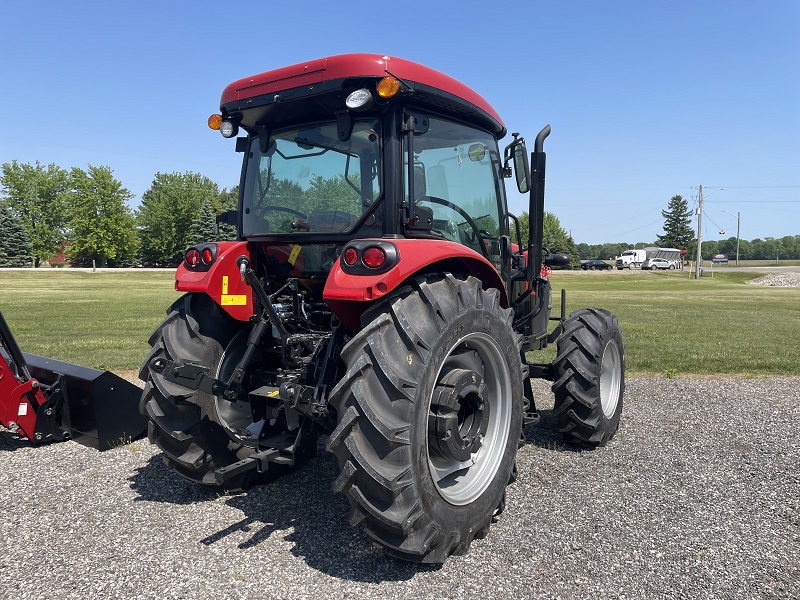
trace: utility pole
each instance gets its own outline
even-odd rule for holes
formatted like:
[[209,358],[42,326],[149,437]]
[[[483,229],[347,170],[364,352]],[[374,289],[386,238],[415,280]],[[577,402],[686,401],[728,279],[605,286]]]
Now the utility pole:
[[736,258],[736,265],[738,268],[739,264],[739,253],[740,231],[740,211],[737,211],[737,235]]
[[699,187],[698,214],[697,251],[695,275],[695,279],[699,279],[702,266],[702,222],[703,192],[701,184]]

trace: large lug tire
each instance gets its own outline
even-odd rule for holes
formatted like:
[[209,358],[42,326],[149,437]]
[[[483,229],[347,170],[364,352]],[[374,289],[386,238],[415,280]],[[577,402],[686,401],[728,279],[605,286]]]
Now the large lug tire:
[[[191,390],[167,380],[151,365],[159,358],[198,364],[209,368],[211,374],[218,377],[231,369],[251,325],[231,319],[207,294],[191,293],[183,296],[171,306],[165,319],[156,329],[149,340],[152,348],[140,372],[140,378],[146,382],[139,409],[150,419],[148,439],[163,451],[165,463],[186,479],[199,484],[217,486],[213,471],[248,457],[254,451],[232,432],[246,428],[252,421],[247,404],[240,402],[232,403],[199,390]],[[232,490],[246,489],[255,479],[256,471],[252,470],[226,481],[225,487]]]
[[564,322],[564,330],[557,344],[557,356],[554,362],[555,379],[552,387],[555,397],[554,412],[557,416],[561,431],[567,441],[592,446],[605,446],[618,430],[623,404],[624,382],[624,351],[621,330],[616,316],[605,310],[593,308],[577,310]]
[[512,478],[522,423],[523,380],[525,371],[521,361],[521,339],[512,329],[512,311],[500,308],[498,290],[483,290],[478,279],[444,276],[418,280],[364,315],[364,329],[351,340],[341,353],[348,371],[331,393],[331,402],[338,412],[338,425],[330,436],[329,449],[335,453],[342,471],[332,487],[345,495],[351,506],[350,523],[362,523],[367,534],[393,556],[416,562],[443,563],[449,555],[466,553],[472,540],[486,535],[493,516],[504,509],[506,487]]

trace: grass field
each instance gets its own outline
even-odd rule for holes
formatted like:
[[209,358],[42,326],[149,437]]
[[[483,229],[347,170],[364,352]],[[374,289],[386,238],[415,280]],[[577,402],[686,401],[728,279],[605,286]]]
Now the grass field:
[[745,285],[745,281],[755,278],[757,273],[735,272],[715,272],[713,278],[689,279],[687,272],[635,272],[622,276],[587,276],[557,272],[551,279],[554,292],[553,314],[560,310],[559,292],[562,287],[567,290],[567,312],[585,306],[596,306],[610,310],[618,315],[624,334],[626,366],[630,372],[677,376],[689,374],[740,374],[754,376],[778,374],[800,375],[800,288],[791,288]]
[[[728,271],[698,280],[689,279],[686,273],[648,272],[590,274],[557,272],[553,276],[553,314],[560,312],[560,288],[567,289],[567,312],[586,306],[604,307],[618,315],[623,329],[628,373],[632,375],[658,374],[670,377],[692,375],[734,374],[747,376],[800,375],[800,289],[745,285],[744,281],[758,274]],[[146,340],[178,293],[173,290],[173,272],[111,271],[97,273],[46,269],[35,271],[0,271],[0,308],[24,351],[102,369],[121,371],[138,369],[150,348]],[[543,362],[552,359],[552,348],[530,358]]]
[[174,272],[124,271],[91,272],[56,269],[41,269],[36,271],[0,270],[0,308],[23,351],[105,370],[123,370],[138,369],[149,351],[148,337],[164,316],[166,308],[180,295],[174,289]]

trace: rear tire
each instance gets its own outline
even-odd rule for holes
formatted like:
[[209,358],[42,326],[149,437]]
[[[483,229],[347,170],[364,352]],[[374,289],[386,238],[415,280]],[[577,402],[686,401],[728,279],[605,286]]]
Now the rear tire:
[[[183,296],[171,306],[165,319],[156,329],[149,340],[152,348],[142,367],[139,377],[146,382],[139,410],[149,418],[148,439],[163,451],[165,464],[193,483],[219,487],[214,475],[215,470],[243,459],[253,453],[253,448],[246,446],[229,433],[229,426],[219,414],[216,396],[197,390],[191,390],[165,379],[162,374],[151,368],[151,363],[158,358],[195,363],[209,368],[211,374],[216,376],[221,364],[226,364],[226,349],[248,325],[232,319],[207,294],[191,293]],[[232,490],[246,489],[258,475],[253,469],[225,482],[225,487]],[[229,405],[227,415],[231,420],[238,404],[220,400]]]
[[473,538],[485,536],[493,516],[505,507],[505,488],[511,479],[522,425],[523,372],[520,337],[512,329],[512,310],[500,308],[497,290],[483,290],[478,279],[447,276],[418,280],[369,311],[362,320],[366,325],[341,352],[348,371],[331,393],[331,402],[338,412],[339,423],[330,437],[329,450],[335,453],[342,471],[332,488],[346,496],[351,506],[350,523],[362,523],[367,534],[392,555],[413,562],[443,563],[450,554],[465,554]]
[[624,351],[620,327],[616,316],[605,310],[593,308],[577,310],[564,322],[564,330],[557,344],[557,357],[554,362],[555,381],[552,387],[555,397],[554,413],[557,417],[561,431],[566,441],[595,446],[605,446],[618,430],[623,405],[624,383]]

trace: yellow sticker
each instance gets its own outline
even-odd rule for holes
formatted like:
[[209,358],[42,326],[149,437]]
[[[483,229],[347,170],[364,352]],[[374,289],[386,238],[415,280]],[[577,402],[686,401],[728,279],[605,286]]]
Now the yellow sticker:
[[269,397],[275,397],[279,395],[279,390],[275,390],[275,391],[270,392],[266,395]]
[[224,275],[223,277],[222,275],[222,295],[227,295],[228,293],[228,288],[229,280],[228,276]]
[[302,248],[300,245],[292,245],[292,249],[290,254],[288,258],[288,261],[291,266],[295,266],[294,265]]
[[247,295],[221,295],[221,306],[243,306],[247,305]]

